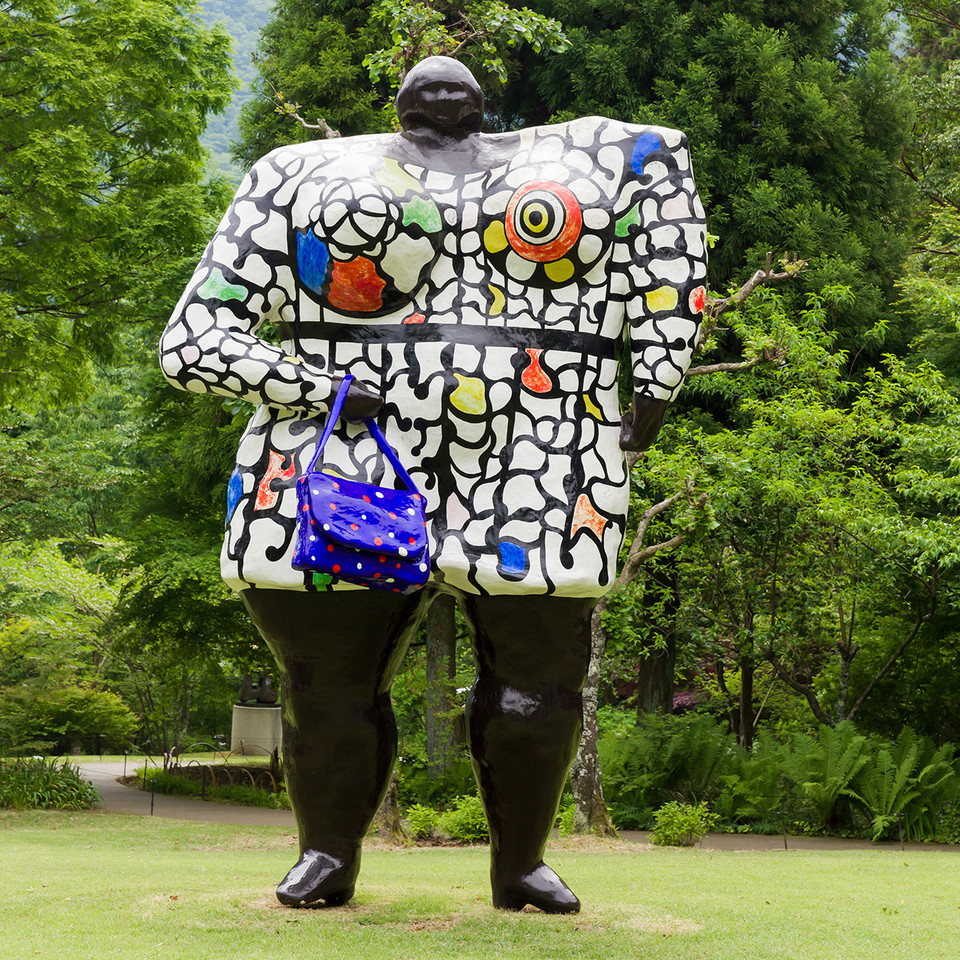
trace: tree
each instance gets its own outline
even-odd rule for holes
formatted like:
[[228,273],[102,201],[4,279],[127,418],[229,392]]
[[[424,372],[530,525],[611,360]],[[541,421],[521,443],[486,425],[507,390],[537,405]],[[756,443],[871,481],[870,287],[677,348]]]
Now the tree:
[[505,91],[504,114],[531,123],[595,114],[674,127],[687,133],[711,232],[720,236],[710,262],[710,285],[715,291],[743,281],[768,250],[795,251],[812,263],[795,287],[800,309],[805,293],[843,282],[855,292],[850,303],[830,305],[830,323],[839,330],[854,362],[879,357],[881,337],[864,338],[881,322],[886,324],[886,350],[903,352],[912,334],[895,309],[912,194],[896,164],[910,128],[911,98],[888,49],[890,29],[886,5],[875,0],[848,0],[814,7],[796,0],[784,3],[689,3],[683,0],[537,0],[534,10],[560,19],[571,45],[567,51],[536,58],[522,54],[522,73]]
[[367,0],[356,4],[335,0],[311,0],[309,4],[280,0],[262,34],[257,57],[260,96],[244,106],[241,118],[242,139],[234,154],[247,167],[276,146],[324,137],[390,131],[396,125],[392,96],[408,69],[426,56],[441,54],[460,58],[476,74],[488,98],[488,115],[496,114],[500,88],[516,70],[512,67],[519,49],[525,45],[536,53],[565,49],[567,42],[557,21],[505,0]]
[[[198,140],[209,111],[221,110],[229,100],[228,39],[220,28],[205,29],[195,20],[193,0],[8,0],[0,5],[0,122],[3,130],[0,157],[0,400],[30,409],[52,400],[79,396],[90,385],[90,358],[104,360],[113,353],[116,324],[166,312],[172,287],[164,287],[186,248],[207,234],[208,193],[201,185],[205,159]],[[139,287],[150,293],[163,288],[165,296],[155,299],[134,296]]]

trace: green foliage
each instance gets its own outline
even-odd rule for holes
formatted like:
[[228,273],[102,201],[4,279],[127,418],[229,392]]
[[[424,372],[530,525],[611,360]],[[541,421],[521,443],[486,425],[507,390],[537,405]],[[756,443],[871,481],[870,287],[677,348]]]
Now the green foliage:
[[0,808],[77,810],[88,809],[102,798],[90,782],[83,779],[75,768],[66,762],[35,757],[13,761],[0,761]]
[[439,824],[440,814],[432,807],[421,804],[415,804],[407,809],[405,817],[409,824],[412,835],[416,839],[428,839],[434,835]]
[[392,45],[369,54],[362,61],[374,83],[385,76],[393,87],[398,87],[407,71],[424,58],[435,55],[460,56],[475,69],[478,80],[508,82],[508,66],[505,59],[510,49],[527,43],[536,54],[546,49],[556,53],[562,53],[569,45],[558,21],[535,13],[525,7],[517,9],[502,0],[482,0],[463,4],[454,0],[380,0],[373,8],[370,20],[388,30]]
[[475,796],[461,796],[454,799],[452,808],[440,814],[436,829],[438,834],[451,840],[463,843],[484,843],[489,841],[489,833],[482,803],[479,797]]
[[791,739],[791,748],[784,756],[787,775],[810,804],[813,810],[815,827],[821,830],[836,825],[840,806],[844,798],[850,795],[849,788],[859,773],[871,762],[867,747],[867,738],[859,734],[851,723],[842,723],[835,728],[823,727],[816,739],[799,733]]
[[205,784],[200,780],[157,768],[141,767],[135,773],[141,790],[154,792],[166,795],[204,797],[210,800],[240,805],[271,809],[290,809],[289,800],[285,789],[278,792],[246,784]]
[[894,835],[902,821],[905,836],[909,838],[930,838],[937,835],[940,811],[960,795],[960,780],[952,763],[954,747],[948,744],[936,750],[931,742],[919,736],[910,728],[905,728],[893,744],[879,746],[869,763],[862,768],[848,794],[862,805],[870,819],[873,841]]
[[603,772],[604,794],[616,823],[620,828],[645,828],[653,810],[665,802],[676,801],[692,804],[714,799],[720,792],[722,780],[734,754],[735,738],[707,715],[694,715],[679,717],[668,715],[648,715],[632,730],[608,733],[601,738],[599,748]]
[[678,846],[693,846],[717,824],[717,816],[709,812],[706,801],[695,805],[673,801],[662,806],[654,815],[654,827],[650,835],[651,842],[657,845]]
[[[0,319],[0,398],[32,410],[49,401],[80,396],[90,387],[91,357],[105,359],[115,352],[117,324],[168,311],[171,282],[185,250],[205,232],[200,212],[209,196],[200,184],[205,162],[198,140],[207,112],[222,109],[229,99],[228,38],[221,30],[206,30],[194,20],[194,4],[160,0],[14,0],[0,8],[0,46],[4,51],[0,77],[0,118],[4,131],[4,148],[0,156]],[[167,299],[137,301],[135,292],[164,288]]]

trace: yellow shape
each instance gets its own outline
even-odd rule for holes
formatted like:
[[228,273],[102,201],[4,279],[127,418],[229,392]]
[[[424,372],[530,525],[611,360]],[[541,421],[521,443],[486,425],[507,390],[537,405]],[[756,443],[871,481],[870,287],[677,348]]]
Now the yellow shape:
[[505,305],[505,294],[498,288],[491,284],[489,289],[493,296],[493,302],[488,313],[492,316],[498,315],[502,313]]
[[675,288],[667,286],[663,286],[655,290],[651,291],[646,294],[646,300],[648,308],[654,312],[670,310],[674,309],[678,303],[678,293]]
[[584,393],[583,398],[586,411],[597,419],[602,421],[603,417],[601,411],[592,400],[588,394]]
[[286,361],[295,364],[303,364],[300,358],[293,356],[287,355],[282,358]]
[[485,389],[483,381],[477,378],[470,377],[455,373],[454,375],[460,383],[450,396],[450,403],[465,413],[476,415],[485,414],[486,408]]
[[379,182],[394,192],[398,197],[402,197],[408,192],[423,193],[423,189],[420,183],[402,169],[396,159],[383,159],[382,167],[376,172],[376,177]]
[[[525,227],[532,232],[537,233],[543,232],[546,228],[548,223],[548,212],[544,204],[540,203],[533,203],[524,208],[522,216],[523,222]],[[533,215],[536,215],[536,223]]]
[[493,221],[486,229],[484,233],[484,245],[489,252],[496,253],[506,249],[508,245],[504,225],[502,221]]
[[544,264],[544,272],[551,281],[558,283],[562,283],[571,279],[575,270],[574,264],[567,258]]

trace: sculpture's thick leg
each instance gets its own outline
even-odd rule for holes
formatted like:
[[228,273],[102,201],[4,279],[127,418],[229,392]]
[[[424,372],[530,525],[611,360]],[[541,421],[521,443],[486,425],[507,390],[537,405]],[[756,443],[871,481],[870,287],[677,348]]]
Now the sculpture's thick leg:
[[418,600],[370,590],[318,594],[252,588],[241,594],[252,618],[278,661],[282,684],[285,783],[299,829],[300,859],[277,889],[278,900],[287,905],[300,906],[321,900],[330,905],[343,904],[351,898],[359,869],[361,842],[385,795],[396,756],[396,724],[388,691],[403,655],[406,629]]
[[596,600],[522,596],[468,598],[467,607],[474,624],[478,676],[467,705],[471,752],[491,833],[491,877],[494,906],[519,911],[526,903],[552,913],[577,913],[581,903],[551,868],[542,863],[545,846],[554,822],[565,780],[579,740],[582,722],[581,692],[589,661],[591,613]]

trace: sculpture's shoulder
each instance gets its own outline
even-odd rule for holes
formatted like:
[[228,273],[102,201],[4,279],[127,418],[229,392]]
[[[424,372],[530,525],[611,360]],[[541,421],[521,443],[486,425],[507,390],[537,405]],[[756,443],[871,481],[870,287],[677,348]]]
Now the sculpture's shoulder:
[[551,137],[561,137],[572,146],[586,149],[632,142],[643,136],[657,137],[663,147],[670,149],[686,146],[686,136],[682,131],[662,126],[631,123],[599,116],[588,116],[565,122],[525,128],[520,132],[527,137],[538,140]]
[[382,162],[388,147],[394,138],[393,134],[372,134],[312,141],[305,143],[280,146],[262,157],[249,172],[249,178],[289,182],[324,174],[354,176]]

